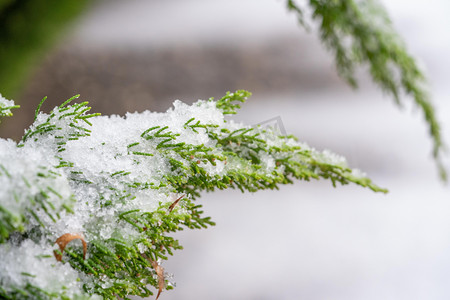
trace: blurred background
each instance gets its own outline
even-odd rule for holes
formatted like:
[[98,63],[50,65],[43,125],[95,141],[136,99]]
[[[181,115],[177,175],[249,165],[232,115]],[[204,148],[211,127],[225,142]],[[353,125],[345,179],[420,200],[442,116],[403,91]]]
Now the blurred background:
[[[218,225],[207,230],[187,231],[176,234],[185,248],[163,264],[167,272],[174,274],[175,290],[163,292],[162,299],[450,299],[450,205],[449,188],[440,181],[431,154],[431,142],[420,112],[407,103],[399,109],[372,84],[364,69],[359,73],[360,87],[356,91],[349,88],[336,74],[332,58],[322,46],[314,29],[309,33],[298,26],[294,15],[287,13],[284,1],[276,0],[151,0],[100,0],[90,3],[73,1],[69,8],[57,5],[66,1],[55,1],[52,13],[49,6],[27,8],[30,15],[20,15],[12,9],[0,17],[12,24],[4,36],[29,28],[18,43],[23,46],[23,66],[0,70],[0,92],[8,99],[14,98],[22,107],[13,118],[1,120],[0,136],[19,139],[32,121],[37,104],[45,96],[49,97],[42,110],[47,111],[76,93],[89,102],[95,111],[105,115],[146,110],[165,111],[176,98],[191,103],[196,100],[222,96],[227,90],[248,89],[254,94],[235,118],[248,124],[257,124],[279,116],[285,130],[318,149],[329,149],[347,157],[352,167],[362,169],[378,184],[391,190],[386,196],[353,186],[333,188],[329,182],[299,182],[276,191],[265,191],[251,194],[229,191],[206,194],[200,199],[205,211]],[[450,5],[446,0],[418,1],[384,0],[396,28],[403,37],[410,51],[421,63],[429,77],[431,93],[442,124],[445,141],[449,144],[450,86],[450,37],[448,33]],[[0,38],[0,60],[7,60],[8,49]],[[40,27],[33,22],[33,18],[45,18],[49,22]],[[11,83],[13,76],[23,79],[20,85]],[[70,23],[62,32],[56,32],[63,24]]]

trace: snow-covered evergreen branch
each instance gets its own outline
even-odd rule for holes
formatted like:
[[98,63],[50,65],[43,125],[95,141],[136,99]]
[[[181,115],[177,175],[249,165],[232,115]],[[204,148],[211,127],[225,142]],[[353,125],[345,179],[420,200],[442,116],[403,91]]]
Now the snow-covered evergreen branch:
[[[70,104],[77,96],[56,107],[48,114],[37,111],[35,121],[18,144],[13,141],[0,139],[0,264],[0,297],[8,299],[110,299],[131,295],[148,296],[154,293],[152,286],[159,292],[172,287],[160,263],[182,246],[169,233],[188,228],[204,228],[214,224],[193,200],[203,191],[232,188],[248,191],[277,188],[281,184],[291,183],[295,179],[307,180],[325,178],[335,184],[355,183],[378,192],[387,192],[374,184],[359,171],[350,169],[343,158],[327,151],[319,152],[298,141],[293,136],[282,136],[273,130],[246,126],[224,118],[224,114],[233,114],[251,93],[244,91],[235,91],[218,100],[199,101],[190,106],[178,101],[165,113],[129,113],[125,117],[90,114],[87,102]],[[4,107],[13,107],[12,103],[2,101]]]

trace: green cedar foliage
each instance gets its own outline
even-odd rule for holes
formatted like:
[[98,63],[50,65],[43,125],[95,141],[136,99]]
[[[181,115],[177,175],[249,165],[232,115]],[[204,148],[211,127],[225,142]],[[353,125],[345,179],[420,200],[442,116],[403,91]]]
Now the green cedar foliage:
[[18,105],[16,105],[11,101],[5,99],[0,95],[0,118],[3,117],[13,116],[12,115],[11,109],[15,109],[21,107]]
[[[288,184],[296,180],[327,179],[334,185],[354,183],[377,192],[385,192],[359,171],[350,169],[343,158],[327,151],[319,152],[298,141],[293,136],[284,136],[270,128],[250,127],[225,119],[224,115],[234,114],[251,93],[242,90],[227,94],[219,100],[198,101],[191,106],[178,102],[163,115],[150,113],[132,114],[124,118],[113,116],[109,118],[90,113],[86,102],[71,104],[75,96],[47,114],[37,111],[35,122],[26,132],[20,144],[0,139],[0,214],[0,268],[8,271],[0,273],[0,297],[8,299],[113,299],[130,295],[148,296],[159,290],[172,288],[161,267],[161,262],[183,247],[169,234],[184,229],[205,228],[214,224],[209,217],[205,217],[195,200],[202,192],[231,188],[252,192],[264,189],[277,189],[280,184]],[[86,244],[86,250],[68,239],[62,249],[60,241],[74,234]],[[78,228],[79,233],[71,232],[71,228]],[[55,250],[55,241],[60,247]]]
[[[428,124],[429,132],[433,140],[433,155],[436,161],[442,178],[446,180],[446,171],[441,162],[441,158],[444,147],[441,134],[441,130],[430,98],[425,88],[426,79],[416,62],[407,51],[403,42],[393,29],[390,20],[381,4],[376,0],[308,0],[309,5],[312,10],[312,17],[319,25],[320,38],[325,46],[333,53],[337,69],[340,75],[353,87],[358,86],[354,75],[356,67],[361,65],[368,66],[373,81],[394,98],[397,104],[401,104],[400,98],[403,93],[411,97],[415,103],[423,112],[425,119]],[[303,9],[293,0],[287,0],[287,8],[296,14],[301,25],[306,25]]]

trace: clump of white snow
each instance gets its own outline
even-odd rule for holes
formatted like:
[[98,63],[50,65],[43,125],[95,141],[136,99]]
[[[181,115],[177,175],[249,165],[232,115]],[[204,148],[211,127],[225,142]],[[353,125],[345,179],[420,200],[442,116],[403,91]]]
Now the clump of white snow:
[[60,294],[64,290],[64,295],[71,298],[78,294],[82,291],[82,284],[80,281],[78,273],[68,264],[56,263],[52,253],[52,247],[45,243],[36,243],[30,240],[25,240],[20,245],[0,244],[0,268],[1,272],[0,285],[8,291],[10,287],[19,286],[24,286],[28,284],[48,292]]

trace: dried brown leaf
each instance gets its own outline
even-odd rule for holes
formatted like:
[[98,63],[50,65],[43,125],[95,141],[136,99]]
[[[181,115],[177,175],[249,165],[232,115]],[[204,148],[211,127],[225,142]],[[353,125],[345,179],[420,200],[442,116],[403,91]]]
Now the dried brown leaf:
[[156,300],[158,299],[161,293],[164,288],[165,282],[164,274],[164,270],[158,263],[158,262],[153,260],[144,254],[143,253],[143,257],[147,259],[151,264],[154,269],[155,270],[158,277],[158,293],[155,299]]
[[169,207],[169,212],[173,212],[172,211],[174,208],[183,197],[185,197],[185,195],[182,195],[182,196],[175,200]]
[[83,235],[81,234],[66,233],[59,237],[55,242],[59,246],[60,250],[61,253],[58,253],[55,249],[54,254],[54,255],[57,261],[61,261],[62,259],[62,254],[65,248],[68,243],[75,239],[80,239],[83,245],[83,259],[85,259],[87,251],[87,244],[85,240]]
[[164,287],[164,270],[156,261],[150,260],[151,263],[157,274],[158,278],[158,284],[159,290],[157,295],[156,300],[158,299]]

